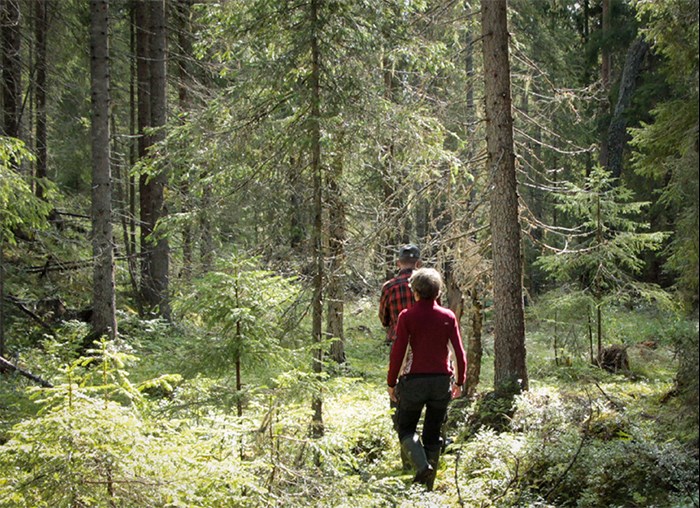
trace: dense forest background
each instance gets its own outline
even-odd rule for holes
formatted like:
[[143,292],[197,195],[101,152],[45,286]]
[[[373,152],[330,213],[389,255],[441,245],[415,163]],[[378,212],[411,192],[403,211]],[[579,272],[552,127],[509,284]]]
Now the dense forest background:
[[[0,506],[698,506],[698,0],[508,0],[505,18],[506,0],[168,0],[0,0]],[[434,492],[424,493],[402,472],[384,384],[388,351],[377,315],[379,288],[394,273],[397,248],[408,241],[420,245],[424,264],[439,269],[446,280],[442,299],[459,317],[469,362],[467,395],[453,402],[446,427],[448,440]]]

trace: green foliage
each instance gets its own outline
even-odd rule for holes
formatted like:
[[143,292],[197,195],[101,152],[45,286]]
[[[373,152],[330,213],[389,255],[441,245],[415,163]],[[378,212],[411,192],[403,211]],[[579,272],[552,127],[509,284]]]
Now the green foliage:
[[639,274],[642,266],[641,253],[648,249],[654,250],[659,248],[664,237],[662,233],[651,233],[641,232],[649,226],[638,220],[639,212],[649,203],[633,202],[631,192],[622,185],[614,185],[605,169],[598,167],[591,172],[582,188],[571,182],[566,183],[567,194],[557,195],[559,203],[558,208],[577,224],[563,249],[559,252],[540,257],[536,263],[550,273],[554,279],[561,282],[582,279],[581,291],[590,292],[595,296],[601,293],[614,294],[617,300],[624,294],[637,296],[641,291],[642,286],[634,283],[632,276]]
[[[649,225],[639,220],[640,212],[648,203],[634,202],[632,192],[621,184],[613,182],[608,171],[601,167],[595,167],[581,187],[571,182],[564,182],[567,193],[555,194],[559,208],[575,226],[569,229],[562,248],[552,253],[542,255],[534,262],[556,281],[574,287],[582,295],[574,299],[583,305],[579,309],[581,316],[588,316],[595,307],[596,332],[599,355],[602,349],[603,307],[623,302],[632,305],[651,303],[673,307],[673,302],[669,295],[656,285],[640,282],[638,278],[644,265],[642,253],[660,249],[665,234],[660,232],[645,232]],[[571,297],[565,296],[566,303],[572,302]]]
[[[308,239],[305,228],[311,222],[309,161],[310,89],[310,34],[318,31],[321,57],[320,97],[321,163],[325,171],[332,166],[343,166],[338,192],[348,204],[348,256],[359,263],[367,262],[367,239],[374,247],[385,224],[379,216],[387,188],[397,189],[391,205],[401,216],[409,217],[429,183],[420,191],[407,182],[433,182],[466,170],[453,147],[464,143],[425,98],[425,90],[437,72],[441,76],[458,68],[441,40],[425,28],[427,3],[392,1],[378,6],[367,2],[322,2],[317,29],[311,26],[307,5],[261,1],[195,5],[200,32],[196,34],[196,54],[219,88],[205,98],[168,130],[166,163],[172,170],[174,187],[187,188],[187,194],[174,193],[175,212],[169,223],[182,227],[210,220],[212,242],[234,242],[239,248],[285,264],[304,263],[308,249],[288,251],[295,237],[305,245]],[[400,201],[410,205],[398,210]]]
[[662,104],[654,112],[655,120],[654,124],[644,124],[638,129],[633,130],[633,144],[639,150],[635,155],[635,164],[638,171],[653,178],[657,181],[669,181],[660,193],[660,203],[665,205],[671,215],[675,217],[676,234],[671,239],[667,267],[679,275],[678,285],[689,301],[696,300],[698,291],[698,181],[697,173],[698,161],[697,146],[698,104],[697,95],[693,101],[673,101]]
[[[563,283],[558,287],[540,296],[534,304],[527,307],[527,316],[531,319],[535,329],[534,333],[541,334],[548,337],[550,352],[539,356],[534,362],[554,362],[560,360],[564,362],[571,360],[590,356],[589,345],[586,338],[591,322],[591,316],[589,311],[595,304],[594,298],[588,293],[581,292],[575,284]],[[555,346],[558,351],[554,351]]]
[[667,269],[678,275],[677,285],[689,306],[697,308],[698,296],[699,225],[698,210],[698,105],[698,0],[684,1],[674,0],[666,2],[635,2],[639,18],[645,21],[644,36],[661,59],[663,75],[671,90],[671,96],[657,104],[651,112],[652,120],[644,123],[638,128],[632,129],[633,162],[636,172],[651,179],[659,188],[659,202],[674,224],[674,234],[668,249]]
[[676,378],[676,387],[678,391],[681,407],[681,412],[688,421],[696,440],[698,440],[698,426],[700,422],[700,402],[699,398],[700,388],[700,351],[698,327],[698,321],[693,322],[677,322],[669,331],[669,337],[673,344],[679,359],[679,366]]
[[[24,230],[25,234],[46,226],[46,218],[51,208],[49,202],[36,198],[27,177],[19,173],[16,168],[24,161],[29,161],[33,158],[22,142],[14,138],[0,137],[0,242],[16,243],[16,234],[18,230]],[[50,198],[51,188],[49,182],[37,182],[37,186],[43,184]]]
[[[209,507],[246,506],[481,506],[688,506],[697,498],[697,458],[693,456],[693,433],[679,426],[677,401],[664,401],[673,384],[668,347],[688,339],[696,324],[670,320],[664,313],[642,315],[621,309],[628,323],[636,322],[643,337],[666,334],[658,352],[637,352],[634,361],[644,364],[645,377],[633,379],[575,365],[558,367],[539,358],[549,345],[546,333],[529,334],[529,359],[547,368],[532,369],[531,388],[507,407],[489,406],[500,418],[500,433],[484,425],[478,432],[467,432],[474,406],[456,403],[450,415],[456,426],[447,432],[455,441],[442,457],[435,491],[429,494],[411,486],[412,474],[403,474],[384,383],[387,355],[372,309],[361,301],[350,322],[347,351],[352,374],[319,379],[309,371],[308,352],[290,352],[271,378],[263,366],[248,369],[251,388],[246,396],[246,417],[232,417],[226,398],[226,380],[202,370],[195,378],[166,374],[180,364],[183,344],[192,339],[164,322],[123,317],[125,340],[98,343],[89,357],[75,359],[70,351],[81,334],[78,324],[65,328],[65,335],[44,342],[56,364],[50,371],[54,389],[30,389],[37,409],[18,404],[12,408],[13,425],[0,448],[0,506],[161,506],[176,505]],[[311,398],[323,392],[325,435],[319,439],[310,438]],[[0,410],[7,419],[9,398],[3,398]]]
[[237,360],[242,360],[248,366],[272,361],[284,343],[283,334],[288,324],[285,319],[287,311],[296,300],[298,293],[294,279],[282,277],[258,268],[256,260],[234,258],[221,263],[220,270],[207,273],[194,281],[187,292],[174,301],[173,307],[179,318],[193,326],[198,331],[192,338],[190,362],[211,374],[231,373]]
[[489,429],[496,432],[501,432],[507,428],[513,412],[513,401],[511,396],[501,396],[494,392],[489,392],[475,400],[466,413],[466,417],[465,428],[460,437],[465,440],[470,436],[475,435],[483,429]]
[[66,406],[70,409],[77,399],[88,397],[102,397],[106,405],[111,400],[117,400],[128,405],[140,402],[140,394],[135,386],[130,382],[128,373],[126,369],[127,363],[135,361],[135,357],[125,352],[123,346],[118,342],[102,339],[95,343],[95,348],[86,351],[87,356],[80,357],[72,361],[61,369],[63,374],[63,382],[51,388],[37,391],[39,402],[46,411]]
[[173,420],[163,421],[146,420],[133,408],[90,398],[78,398],[70,408],[66,406],[48,412],[39,418],[21,423],[13,429],[13,437],[3,448],[0,470],[14,472],[0,481],[0,503],[4,506],[137,506],[152,507],[174,505],[217,506],[261,506],[265,498],[255,484],[255,477],[249,473],[252,465],[245,465],[228,449],[239,440],[241,428],[231,422],[213,421],[203,427]]
[[[699,25],[698,21],[698,0],[671,0],[664,2],[648,2],[641,0],[634,0],[633,4],[637,12],[637,18],[645,23],[642,29],[645,38],[653,44],[657,52],[664,56],[665,71],[674,82],[684,87],[693,82],[697,84],[698,78],[697,74],[699,61],[698,44]],[[687,91],[697,95],[698,89]]]
[[594,385],[581,380],[577,386],[569,389],[540,384],[518,397],[511,425],[512,432],[497,433],[485,428],[468,441],[457,445],[453,452],[459,454],[459,480],[462,486],[462,501],[467,505],[498,506],[611,506],[661,505],[684,506],[697,502],[697,459],[677,442],[664,442],[654,435],[655,424],[631,417],[633,399],[611,400]]
[[[697,506],[697,325],[659,308],[668,295],[639,283],[647,250],[658,248],[660,233],[647,233],[648,210],[597,168],[583,185],[568,185],[558,207],[558,226],[571,227],[562,252],[540,261],[558,287],[529,306],[528,361],[532,389],[512,402],[485,397],[452,405],[450,436],[458,439],[443,456],[434,493],[411,486],[411,475],[402,473],[384,385],[388,351],[376,315],[375,276],[388,229],[423,237],[426,250],[459,251],[453,239],[466,237],[463,224],[482,225],[487,182],[468,178],[482,172],[480,121],[468,95],[480,96],[477,3],[390,0],[320,3],[320,19],[313,27],[306,3],[231,0],[193,4],[195,56],[189,61],[190,101],[166,129],[166,141],[134,171],[168,170],[168,217],[157,228],[170,237],[176,272],[180,241],[261,255],[260,260],[235,255],[208,273],[209,263],[185,267],[175,289],[175,323],[139,319],[127,305],[127,270],[118,270],[120,339],[98,343],[88,356],[76,358],[87,325],[73,320],[42,331],[14,309],[7,323],[20,363],[54,383],[54,389],[26,389],[27,381],[16,374],[0,378],[0,506],[505,506]],[[551,215],[550,186],[583,174],[598,136],[593,125],[599,98],[590,85],[599,47],[620,50],[634,35],[628,3],[613,2],[613,33],[586,32],[598,12],[585,12],[581,1],[513,2],[511,12],[516,146],[525,179],[523,198],[535,214]],[[697,298],[697,8],[685,11],[685,1],[639,2],[637,22],[655,48],[672,99],[661,102],[634,135],[635,163],[641,177],[661,182],[663,193],[652,198],[674,219],[668,266],[691,301]],[[364,299],[345,313],[347,364],[322,377],[311,373],[307,302],[298,282],[278,273],[308,273],[304,226],[309,223],[309,152],[311,35],[318,36],[321,54],[321,165],[344,167],[339,187],[348,204],[348,295],[361,291]],[[86,3],[68,0],[55,24],[49,107],[50,167],[58,184],[83,193],[51,204],[75,212],[88,209],[89,144]],[[27,301],[58,295],[73,309],[87,304],[89,269],[27,277],[23,265],[88,259],[87,224],[74,221],[28,245],[12,244],[7,283],[11,293]],[[0,144],[0,220],[6,243],[42,226],[49,205],[33,199],[29,181],[12,164],[31,156],[12,139]],[[128,5],[113,6],[114,162],[121,169],[134,140],[124,134],[132,112],[127,106],[130,62]],[[590,366],[587,343],[595,305],[606,305],[605,335],[627,345],[632,369],[626,376],[608,374]],[[311,439],[309,401],[322,395],[325,436]],[[239,391],[232,374],[240,358],[247,383]],[[486,334],[483,373],[493,368]],[[232,416],[231,405],[244,403],[245,417]],[[551,356],[552,337],[558,339],[558,363]]]

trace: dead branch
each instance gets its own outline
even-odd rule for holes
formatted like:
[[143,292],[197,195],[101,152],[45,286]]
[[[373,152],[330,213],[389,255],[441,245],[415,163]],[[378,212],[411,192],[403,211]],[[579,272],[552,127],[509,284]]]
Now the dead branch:
[[39,384],[43,387],[48,388],[52,388],[53,386],[51,383],[38,376],[31,373],[17,366],[0,355],[0,370],[12,370],[17,372],[21,375]]
[[598,382],[594,380],[593,382],[598,389],[602,394],[614,408],[615,409],[619,411],[624,409],[624,406],[620,403],[612,399],[603,389]]
[[459,470],[459,463],[461,456],[462,449],[461,447],[457,449],[455,460],[454,471],[454,479],[455,485],[457,492],[459,505],[462,507],[465,505],[464,502],[459,484],[458,472]]
[[53,328],[47,323],[39,316],[26,307],[23,302],[16,297],[11,295],[6,295],[4,299],[13,304],[39,324],[43,328],[48,331],[52,333],[54,332]]

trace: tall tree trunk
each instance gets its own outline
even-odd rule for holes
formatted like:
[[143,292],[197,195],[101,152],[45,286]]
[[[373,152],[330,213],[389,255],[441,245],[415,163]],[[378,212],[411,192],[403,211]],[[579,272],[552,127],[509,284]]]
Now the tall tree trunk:
[[[36,9],[35,16],[35,43],[36,47],[35,54],[36,81],[35,85],[36,107],[35,141],[36,145],[36,178],[41,179],[47,177],[47,144],[46,111],[46,89],[47,85],[46,72],[46,52],[47,22],[47,5],[46,0],[36,0],[35,5]],[[36,197],[43,198],[43,184],[39,181],[36,190]]]
[[[394,176],[394,144],[392,139],[388,139],[382,147],[380,154],[381,175],[384,198],[384,212],[392,216],[394,212],[394,204],[397,200],[395,187],[392,180]],[[384,252],[385,268],[384,278],[388,280],[394,277],[396,268],[396,249],[401,240],[400,235],[400,229],[395,218],[383,221],[389,224],[384,236],[385,242],[383,248]],[[383,62],[384,98],[388,103],[394,102],[394,71],[387,59]]]
[[[312,332],[314,345],[312,369],[315,373],[320,375],[323,368],[322,328],[324,268],[324,260],[322,240],[323,229],[321,145],[320,114],[320,54],[318,37],[319,23],[318,13],[320,0],[311,0],[310,7],[311,37],[311,51],[312,63],[310,81],[311,104],[309,124],[309,131],[311,146],[311,167],[313,183],[313,200],[314,212],[313,245],[314,268],[312,312]],[[324,434],[323,413],[323,402],[320,393],[313,396],[312,436],[320,437]]]
[[467,368],[466,389],[467,397],[472,398],[476,393],[476,389],[480,381],[481,367],[481,363],[483,351],[482,342],[483,318],[483,307],[479,295],[478,285],[475,283],[471,290],[471,323],[467,347]]
[[[200,250],[201,268],[204,273],[211,271],[213,265],[216,246],[213,233],[214,229],[210,219],[209,214],[205,212],[201,214],[200,221],[201,237]],[[212,187],[210,183],[206,183],[202,191],[201,206],[202,210],[208,211],[212,205]],[[204,173],[201,178],[205,178]]]
[[[597,353],[597,358],[600,363],[602,351],[602,299],[603,293],[600,282],[599,272],[597,270],[593,277],[593,284],[592,282],[594,301],[595,299],[596,319]],[[604,240],[600,194],[597,195],[596,202],[596,250],[601,250],[605,248],[603,241]]]
[[[388,280],[394,277],[396,268],[396,249],[401,240],[398,235],[397,228],[389,226],[386,231],[385,238],[385,245],[383,246],[384,254],[385,270],[384,279]],[[384,194],[384,213],[393,214],[394,189],[389,180],[391,174],[390,165],[390,159],[386,159],[383,164],[385,168],[382,175],[382,183]],[[392,151],[387,151],[388,154],[392,153],[394,147],[387,147]],[[393,157],[393,155],[387,155],[388,158]],[[385,222],[389,222],[387,219]]]
[[[151,144],[151,137],[147,132],[151,125],[150,76],[150,38],[149,34],[150,26],[149,20],[150,14],[147,0],[133,0],[134,17],[136,34],[137,111],[137,124],[138,138],[137,153],[139,161],[148,157],[148,150]],[[153,284],[151,280],[152,247],[149,241],[153,222],[151,188],[148,184],[147,175],[141,175],[139,179],[140,251],[140,262],[139,307],[141,312],[145,312],[147,306],[149,311],[153,300],[152,291]]]
[[[483,307],[480,296],[479,281],[474,279],[468,293],[470,297],[469,313],[470,327],[466,348],[467,358],[467,369],[466,392],[468,398],[472,398],[476,393],[476,389],[480,382],[482,356],[483,352],[482,336],[483,322]],[[478,122],[474,98],[474,56],[473,51],[474,39],[473,24],[469,23],[465,36],[465,68],[467,80],[466,87],[466,124],[468,142],[465,159],[469,164],[475,152],[474,133],[475,126]],[[476,194],[473,185],[469,196],[470,203],[476,200]],[[476,222],[472,215],[468,227],[474,227]],[[460,291],[460,299],[463,303],[464,299]],[[467,9],[471,9],[467,3]]]
[[114,338],[117,332],[115,294],[114,261],[112,222],[110,147],[110,80],[109,57],[109,0],[90,0],[91,93],[92,99],[91,136],[92,154],[92,226],[94,267],[93,284],[93,310],[92,321],[93,331],[97,337],[104,335]]
[[[611,75],[611,55],[608,47],[608,43],[604,43],[601,49],[601,78],[602,84],[605,90],[609,90]],[[602,0],[601,25],[603,35],[603,39],[607,39],[611,28],[611,19],[610,0]]]
[[522,268],[517,186],[515,165],[511,103],[506,0],[492,0],[482,3],[482,25],[486,129],[489,173],[493,180],[491,195],[491,224],[493,267],[494,317],[494,386],[496,391],[507,396],[528,388],[524,328],[524,315],[522,293]]
[[[601,82],[605,96],[604,97],[601,114],[605,117],[610,114],[610,106],[609,95],[611,76],[611,56],[607,39],[610,32],[610,23],[611,17],[610,4],[610,0],[602,0],[601,25],[602,38],[604,42],[601,48]],[[603,132],[600,144],[599,164],[604,167],[608,167],[609,159],[609,147],[606,132]]]
[[[138,269],[136,257],[137,249],[136,222],[136,188],[135,177],[128,170],[122,187],[126,190],[121,200],[123,210],[121,214],[125,251],[127,258],[127,266],[134,296],[141,314],[142,309],[138,278]],[[130,55],[133,55],[130,61],[129,92],[129,154],[128,166],[133,168],[138,159],[138,134],[137,111],[137,74],[136,25],[135,2],[130,3]]]
[[[154,135],[153,143],[158,143],[164,139],[164,132],[159,128],[164,127],[167,119],[166,100],[167,93],[166,58],[166,13],[164,0],[150,0],[150,29],[151,101],[151,127],[158,129]],[[159,315],[165,318],[170,318],[169,287],[169,247],[167,238],[161,234],[156,237],[152,256],[151,273],[156,299],[153,303],[157,305]],[[164,193],[167,180],[166,172],[162,170],[154,176],[150,184],[153,188],[152,197],[154,201],[152,205],[154,214],[152,226],[156,226],[159,220],[166,216]]]
[[642,64],[649,48],[649,44],[640,37],[633,41],[628,50],[620,82],[617,101],[607,133],[608,147],[608,167],[613,178],[620,178],[622,173],[623,158],[626,141],[626,123],[625,114],[631,103]]
[[461,322],[462,316],[464,309],[464,297],[458,282],[455,277],[454,270],[454,260],[450,259],[445,262],[444,271],[444,279],[446,302],[445,302],[448,308],[453,311],[458,321]]
[[3,135],[8,137],[21,138],[21,131],[20,127],[22,90],[21,83],[21,47],[20,0],[1,0],[0,24],[1,32],[3,116]]
[[[151,136],[145,134],[144,129],[163,127],[166,119],[166,62],[165,58],[166,44],[165,7],[163,0],[137,0],[136,6],[138,63],[137,64],[139,100],[139,129],[140,133],[139,156],[143,158],[149,156],[149,149],[162,138],[162,132],[157,132]],[[153,233],[158,222],[164,215],[164,189],[166,181],[165,171],[147,178],[142,176],[140,182],[142,277],[141,282],[141,290],[144,304],[148,312],[154,312],[167,319],[170,314],[168,295],[169,250],[167,239],[160,234],[156,237]]]
[[335,339],[331,345],[331,358],[338,363],[346,363],[344,328],[344,301],[346,224],[345,207],[341,184],[343,173],[343,140],[341,135],[338,144],[335,160],[329,173],[327,185],[329,208],[329,249],[330,263],[327,286],[327,332],[329,336]]
[[298,158],[290,157],[287,173],[287,177],[289,197],[289,226],[290,228],[289,241],[290,248],[302,256],[301,249],[306,233],[306,226],[302,209],[303,197],[303,185],[301,172]]
[[[178,41],[180,53],[177,61],[179,78],[178,87],[178,97],[180,112],[190,111],[191,105],[190,90],[192,72],[188,61],[192,56],[192,26],[190,18],[192,0],[177,0]],[[194,259],[193,255],[194,239],[192,224],[188,221],[183,227],[182,253],[183,261],[182,276],[186,281],[191,278]],[[183,180],[180,186],[185,213],[190,212],[192,208],[191,203],[189,180]]]
[[[5,327],[4,326],[5,309],[4,302],[5,291],[4,287],[5,281],[4,246],[4,239],[2,235],[0,235],[0,357],[6,357]],[[3,372],[3,368],[0,366],[0,372]]]

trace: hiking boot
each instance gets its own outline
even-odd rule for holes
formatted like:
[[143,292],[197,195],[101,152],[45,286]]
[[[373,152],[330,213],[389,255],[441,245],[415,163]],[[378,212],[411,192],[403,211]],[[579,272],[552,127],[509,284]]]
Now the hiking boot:
[[441,455],[441,447],[442,446],[438,445],[434,447],[426,447],[425,452],[427,460],[432,470],[427,478],[425,483],[428,491],[432,491],[436,477],[440,455]]
[[401,447],[410,458],[416,471],[416,474],[412,482],[416,483],[425,484],[434,470],[428,462],[425,451],[419,438],[415,433],[414,435],[404,438],[401,442]]

